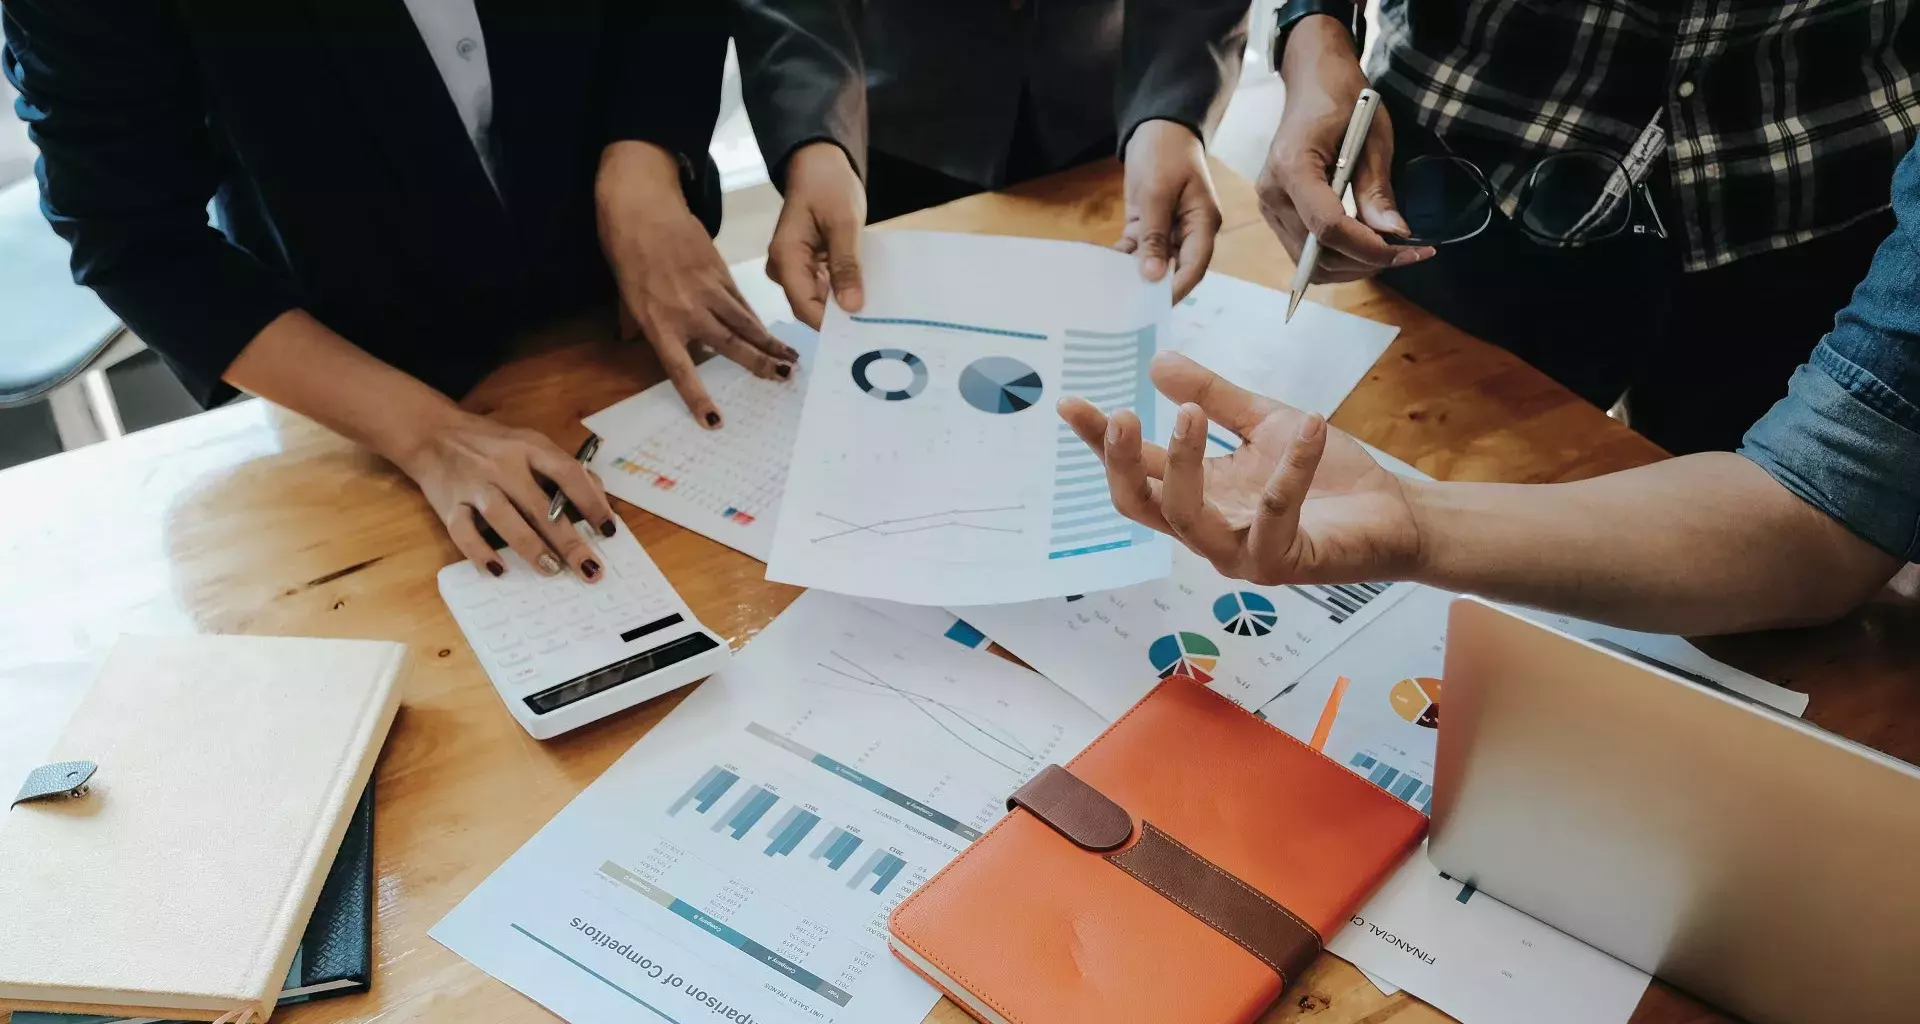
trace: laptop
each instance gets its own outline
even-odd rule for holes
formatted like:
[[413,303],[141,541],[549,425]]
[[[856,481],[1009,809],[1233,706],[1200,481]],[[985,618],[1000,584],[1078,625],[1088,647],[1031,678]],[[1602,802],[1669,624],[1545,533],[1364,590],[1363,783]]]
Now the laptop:
[[1437,868],[1620,959],[1758,1024],[1859,1024],[1920,1021],[1920,769],[1694,678],[1553,630],[1474,598],[1459,598],[1452,604],[1444,673],[1447,705],[1439,733],[1429,852]]

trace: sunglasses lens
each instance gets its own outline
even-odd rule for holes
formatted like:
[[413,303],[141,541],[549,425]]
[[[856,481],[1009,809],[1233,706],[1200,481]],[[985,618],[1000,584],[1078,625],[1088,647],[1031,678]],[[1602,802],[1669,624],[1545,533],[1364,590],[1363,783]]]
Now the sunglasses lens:
[[1492,210],[1492,201],[1478,172],[1466,161],[1450,156],[1422,156],[1406,162],[1395,174],[1395,203],[1411,229],[1411,241],[1429,245],[1439,245],[1470,237],[1488,225]]
[[1631,216],[1631,184],[1620,162],[1600,153],[1580,152],[1551,156],[1537,165],[1520,197],[1515,219],[1526,231],[1546,240],[1575,244],[1596,241],[1621,232]]

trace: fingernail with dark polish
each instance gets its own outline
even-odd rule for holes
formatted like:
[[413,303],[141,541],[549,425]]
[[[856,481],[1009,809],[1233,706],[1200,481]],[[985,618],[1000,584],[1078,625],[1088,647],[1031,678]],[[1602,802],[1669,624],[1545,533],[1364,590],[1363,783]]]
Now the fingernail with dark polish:
[[600,567],[596,561],[590,559],[583,562],[581,566],[581,570],[584,577],[589,580],[597,578],[600,572]]
[[720,422],[720,417],[718,413],[709,411],[705,416],[705,422],[711,427],[717,427]]
[[601,524],[600,531],[604,537],[611,538],[615,536],[617,531],[616,523],[611,519]]
[[780,377],[785,378],[789,377],[791,373],[791,367],[785,363],[776,365],[775,371]]
[[501,577],[504,573],[504,566],[498,561],[487,561],[486,566],[487,570],[495,577]]

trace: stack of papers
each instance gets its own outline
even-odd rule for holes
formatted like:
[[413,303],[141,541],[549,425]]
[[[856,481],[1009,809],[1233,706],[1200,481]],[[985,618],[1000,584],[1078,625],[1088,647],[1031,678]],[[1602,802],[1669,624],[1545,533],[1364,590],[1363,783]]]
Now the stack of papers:
[[[1215,274],[1169,311],[1166,286],[1141,283],[1130,257],[1071,243],[895,232],[866,236],[869,305],[856,316],[832,308],[821,336],[793,323],[756,262],[734,270],[755,311],[804,356],[792,381],[763,381],[718,358],[699,371],[727,419],[719,432],[697,426],[669,385],[659,385],[586,419],[604,441],[593,465],[614,495],[771,564],[768,577],[813,587],[720,674],[707,681],[433,930],[434,938],[571,1021],[628,1020],[638,1008],[662,1018],[851,1023],[920,1020],[938,993],[888,955],[884,922],[892,907],[1003,815],[1005,796],[1048,762],[1064,762],[1164,677],[1195,676],[1413,806],[1429,809],[1449,593],[1413,585],[1258,587],[1236,581],[1112,513],[1100,465],[1052,411],[1066,394],[1139,413],[1150,437],[1165,441],[1173,411],[1151,388],[1146,365],[1159,348],[1182,351],[1248,388],[1330,416],[1390,343],[1397,330],[1309,303],[1286,325],[1284,294]],[[1421,850],[1328,945],[1387,993],[1402,988],[1470,1024],[1621,1024],[1642,997],[1648,976],[1437,872]],[[1561,630],[1639,651],[1799,715],[1806,698],[1719,664],[1681,640],[1526,612]],[[1037,674],[976,650],[990,637],[1037,669]],[[1240,441],[1220,428],[1209,431],[1209,454],[1224,454]],[[1376,452],[1394,472],[1418,472]]]

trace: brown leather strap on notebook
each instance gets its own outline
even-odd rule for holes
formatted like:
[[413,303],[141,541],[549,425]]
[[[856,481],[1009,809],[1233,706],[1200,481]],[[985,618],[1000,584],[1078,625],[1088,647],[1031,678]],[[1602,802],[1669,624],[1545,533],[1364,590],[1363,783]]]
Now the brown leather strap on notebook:
[[1279,974],[1284,988],[1318,957],[1322,942],[1317,932],[1285,907],[1182,844],[1149,822],[1143,822],[1138,843],[1108,857],[1111,862],[1260,959]]
[[1317,931],[1276,901],[1210,861],[1149,822],[1142,821],[1138,841],[1126,846],[1135,829],[1126,810],[1060,765],[1049,765],[1008,799],[1009,810],[1022,807],[1083,849],[1106,854],[1112,863],[1265,963],[1279,975],[1284,988],[1317,957],[1323,942]]
[[1104,853],[1124,846],[1133,834],[1132,819],[1124,809],[1060,765],[1050,763],[1008,799],[1008,809],[1025,808],[1067,838],[1087,850]]

